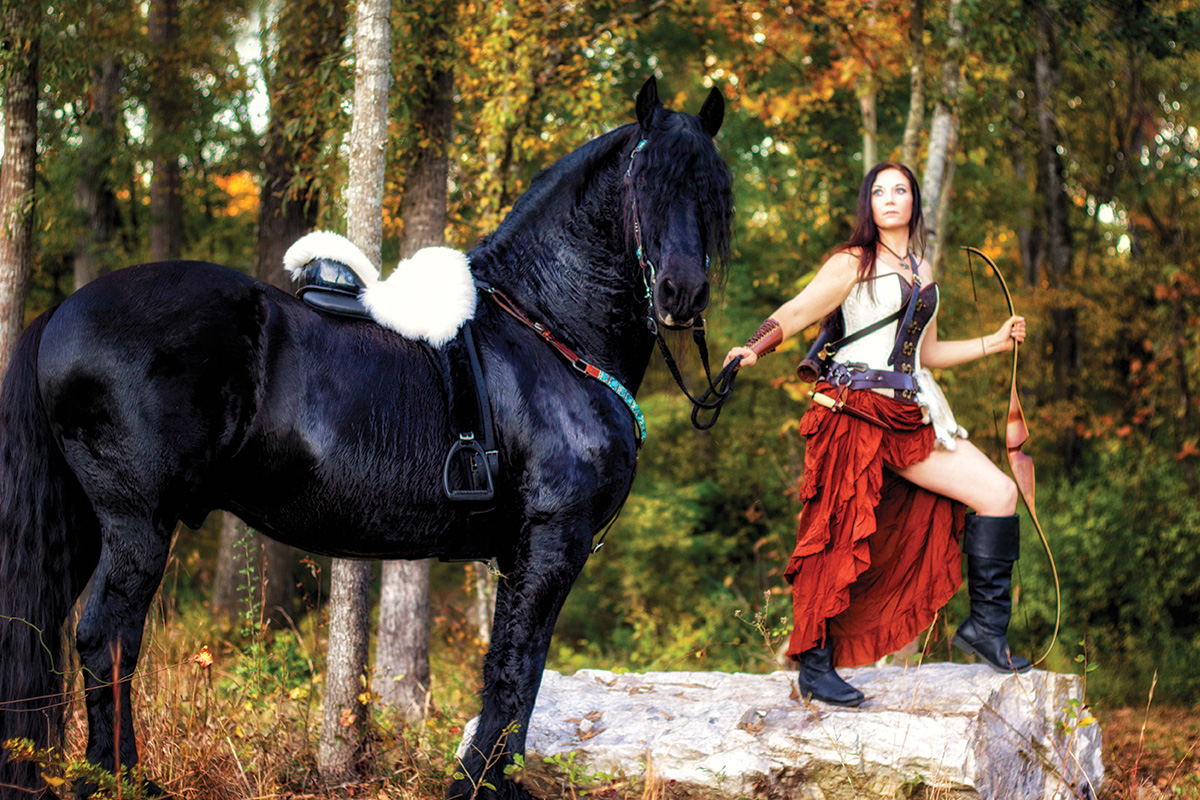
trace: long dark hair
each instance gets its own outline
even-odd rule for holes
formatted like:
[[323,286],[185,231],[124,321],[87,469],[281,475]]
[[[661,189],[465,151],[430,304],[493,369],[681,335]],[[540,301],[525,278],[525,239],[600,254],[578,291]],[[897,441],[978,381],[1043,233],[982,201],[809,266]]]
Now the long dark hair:
[[839,245],[833,250],[833,254],[858,249],[859,253],[858,281],[874,278],[876,249],[879,241],[879,232],[874,220],[871,197],[871,191],[878,175],[885,170],[892,169],[900,171],[908,181],[913,199],[911,216],[909,224],[909,250],[923,255],[925,243],[925,233],[919,184],[911,170],[903,164],[892,162],[882,162],[872,167],[862,182],[858,195],[855,225],[849,239]]

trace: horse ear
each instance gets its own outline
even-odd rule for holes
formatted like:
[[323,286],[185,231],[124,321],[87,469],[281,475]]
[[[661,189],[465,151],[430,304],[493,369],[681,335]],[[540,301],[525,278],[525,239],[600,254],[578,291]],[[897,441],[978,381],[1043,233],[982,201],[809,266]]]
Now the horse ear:
[[640,89],[636,98],[636,112],[638,121],[643,129],[648,129],[651,117],[655,108],[660,106],[655,76],[650,76]]
[[704,130],[711,137],[715,137],[721,126],[724,114],[724,101],[721,92],[714,86],[711,90],[698,115]]

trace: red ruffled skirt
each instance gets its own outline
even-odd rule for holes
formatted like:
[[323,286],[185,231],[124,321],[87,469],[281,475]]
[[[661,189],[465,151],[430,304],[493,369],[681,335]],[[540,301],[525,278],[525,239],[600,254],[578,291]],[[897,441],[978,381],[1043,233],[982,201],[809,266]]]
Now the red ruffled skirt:
[[[889,424],[890,430],[813,404],[801,420],[799,432],[807,437],[801,499],[805,504],[801,514],[796,547],[784,574],[792,584],[794,624],[788,651],[792,657],[824,642],[827,622],[834,649],[834,665],[840,667],[869,664],[911,642],[962,585],[960,542],[965,518],[965,505],[920,488],[894,474],[888,467],[902,468],[925,459],[935,446],[933,427],[922,423],[919,405],[894,400],[869,390],[846,390],[843,400]],[[833,397],[837,391],[825,383],[816,388]]]

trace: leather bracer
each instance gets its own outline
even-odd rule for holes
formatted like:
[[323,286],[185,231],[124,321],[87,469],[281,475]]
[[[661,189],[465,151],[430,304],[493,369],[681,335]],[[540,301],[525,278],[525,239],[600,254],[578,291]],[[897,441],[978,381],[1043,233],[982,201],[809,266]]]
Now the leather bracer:
[[773,351],[783,340],[783,332],[779,323],[773,318],[768,318],[750,338],[744,346],[760,357]]

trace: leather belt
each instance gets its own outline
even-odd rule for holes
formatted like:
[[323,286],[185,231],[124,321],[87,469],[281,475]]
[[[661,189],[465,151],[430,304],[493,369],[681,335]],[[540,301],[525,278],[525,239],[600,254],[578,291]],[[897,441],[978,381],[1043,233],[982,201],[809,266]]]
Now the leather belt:
[[[865,364],[832,362],[825,377],[832,385],[840,387],[846,386],[852,389],[891,389],[897,392],[916,392],[917,388],[914,377],[910,374],[888,370],[869,369]],[[905,402],[917,402],[898,396],[895,399]]]

